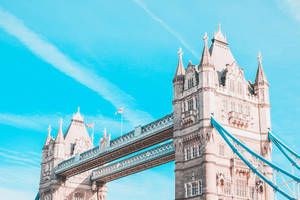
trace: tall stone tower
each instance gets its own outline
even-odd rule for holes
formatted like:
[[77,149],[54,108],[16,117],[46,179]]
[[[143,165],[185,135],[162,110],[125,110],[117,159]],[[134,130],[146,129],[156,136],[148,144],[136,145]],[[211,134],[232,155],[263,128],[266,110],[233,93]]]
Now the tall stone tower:
[[105,185],[93,185],[89,178],[92,171],[88,171],[71,177],[62,178],[55,175],[55,169],[60,162],[69,158],[77,155],[92,148],[93,144],[85,127],[83,118],[78,109],[78,113],[74,114],[70,124],[65,134],[63,134],[62,127],[62,121],[61,119],[59,129],[55,140],[51,136],[51,127],[49,126],[47,139],[42,150],[42,157],[40,181],[39,192],[39,196],[40,200],[106,200],[106,194],[107,190]]
[[[219,24],[219,30],[214,33],[210,49],[208,45],[208,35],[204,35],[204,46],[200,62],[197,66],[189,62],[186,69],[183,64],[181,48],[178,53],[179,59],[173,83],[174,95],[173,99],[174,121],[175,167],[175,200],[190,199],[212,200],[253,199],[268,200],[273,199],[273,191],[264,183],[235,155],[216,130],[211,126],[210,117],[213,112],[215,119],[219,122],[236,137],[254,151],[270,160],[271,156],[271,147],[266,135],[271,125],[270,118],[269,85],[262,67],[262,59],[260,53],[258,57],[258,66],[256,78],[254,83],[245,80],[243,69],[238,66],[229,48],[226,37],[222,32]],[[265,176],[272,176],[271,170],[266,169]]]

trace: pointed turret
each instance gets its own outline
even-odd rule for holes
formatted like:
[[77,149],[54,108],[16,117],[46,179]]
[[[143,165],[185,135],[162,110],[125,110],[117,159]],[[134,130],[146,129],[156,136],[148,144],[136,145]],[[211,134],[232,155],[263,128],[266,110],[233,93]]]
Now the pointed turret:
[[185,70],[182,60],[182,57],[183,53],[181,48],[180,47],[178,53],[179,59],[175,75],[173,79],[173,94],[174,100],[178,98],[180,98],[179,97],[183,91],[184,80],[185,74],[186,73]]
[[262,57],[260,52],[259,52],[257,57],[258,61],[258,67],[255,80],[255,85],[267,83],[265,84],[268,84],[268,82],[262,66]]
[[59,129],[57,135],[55,139],[55,143],[58,144],[59,143],[63,143],[64,142],[64,138],[62,130],[62,119],[60,119],[60,124]]
[[181,48],[179,48],[179,50],[177,54],[178,54],[179,58],[177,67],[176,72],[174,78],[175,81],[178,77],[181,77],[185,75],[185,69],[182,61],[182,57],[183,53]]
[[49,145],[51,138],[51,126],[50,123],[48,129],[48,134],[44,145],[44,149],[47,145]]
[[208,38],[206,31],[203,38],[204,42],[204,46],[203,50],[202,55],[199,66],[199,71],[201,67],[210,66],[212,65],[211,57],[210,54],[207,43],[208,39]]

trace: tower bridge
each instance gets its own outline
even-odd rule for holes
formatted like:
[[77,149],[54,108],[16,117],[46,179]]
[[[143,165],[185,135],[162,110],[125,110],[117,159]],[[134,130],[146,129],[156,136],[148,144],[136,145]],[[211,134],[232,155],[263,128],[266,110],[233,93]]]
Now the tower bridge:
[[[83,117],[79,111],[74,115],[67,131],[63,134],[61,121],[55,140],[51,135],[51,129],[49,129],[47,138],[42,151],[41,174],[39,192],[36,199],[45,200],[106,200],[108,182],[175,160],[175,200],[239,200],[243,199],[258,200],[271,200],[279,194],[286,199],[299,199],[299,160],[300,156],[271,133],[270,105],[269,96],[269,84],[262,66],[262,56],[258,54],[258,67],[254,83],[245,80],[243,69],[238,65],[231,52],[225,36],[219,27],[218,31],[214,32],[210,47],[208,47],[208,37],[205,32],[203,39],[204,43],[201,59],[197,65],[188,62],[186,68],[183,63],[183,53],[181,48],[178,53],[179,58],[173,82],[173,112],[149,124],[137,127],[132,131],[120,137],[113,139],[105,132],[99,142],[99,146],[95,147],[85,127]],[[271,161],[272,147],[273,142],[293,166],[294,171],[290,172],[275,164]],[[280,175],[282,181],[276,182],[275,175]]]

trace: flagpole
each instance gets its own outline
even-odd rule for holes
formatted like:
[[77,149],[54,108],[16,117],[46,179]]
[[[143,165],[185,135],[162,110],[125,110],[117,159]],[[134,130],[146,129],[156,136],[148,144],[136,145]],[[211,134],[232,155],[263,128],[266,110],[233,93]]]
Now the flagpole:
[[93,146],[94,144],[94,131],[95,121],[93,124],[92,135],[91,137],[92,141]]
[[121,114],[121,135],[122,137],[123,125],[123,111]]

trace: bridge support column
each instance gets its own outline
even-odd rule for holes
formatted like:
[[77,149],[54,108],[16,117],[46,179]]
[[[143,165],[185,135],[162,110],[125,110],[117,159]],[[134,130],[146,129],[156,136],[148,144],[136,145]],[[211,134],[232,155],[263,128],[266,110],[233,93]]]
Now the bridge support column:
[[105,183],[97,183],[97,200],[104,200],[108,199],[106,198],[107,194],[107,184]]

